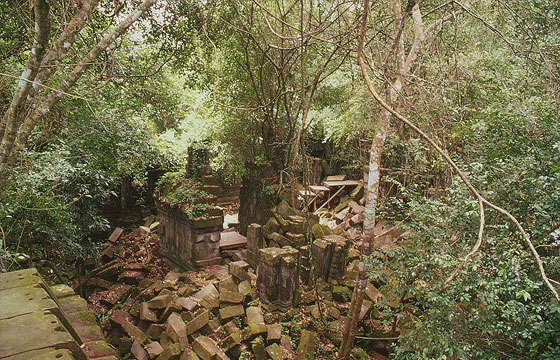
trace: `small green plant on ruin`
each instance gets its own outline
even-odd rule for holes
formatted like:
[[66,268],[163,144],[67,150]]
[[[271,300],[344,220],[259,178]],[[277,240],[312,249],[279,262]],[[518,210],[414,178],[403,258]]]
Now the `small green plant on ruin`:
[[177,171],[164,174],[158,182],[156,186],[156,191],[155,195],[158,200],[180,210],[189,218],[192,219],[199,217],[204,217],[207,213],[208,208],[212,206],[206,202],[211,195],[201,189],[201,183],[187,177],[186,171]]

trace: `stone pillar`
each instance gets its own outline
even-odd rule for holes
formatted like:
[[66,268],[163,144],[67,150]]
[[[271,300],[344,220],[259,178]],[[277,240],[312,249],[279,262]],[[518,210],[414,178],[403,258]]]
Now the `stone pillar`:
[[349,246],[348,240],[342,236],[338,235],[327,235],[320,239],[315,240],[312,247],[314,274],[315,278],[325,281],[334,280],[342,280],[344,276],[348,254]]
[[261,302],[266,306],[268,311],[280,310],[284,311],[292,307],[295,293],[299,285],[299,262],[300,258],[298,250],[288,246],[281,248],[265,248],[259,250],[259,258],[257,272],[257,287]]
[[248,226],[247,233],[247,261],[252,268],[256,270],[257,268],[258,256],[258,252],[263,246],[263,237],[262,226],[258,224],[254,223]]

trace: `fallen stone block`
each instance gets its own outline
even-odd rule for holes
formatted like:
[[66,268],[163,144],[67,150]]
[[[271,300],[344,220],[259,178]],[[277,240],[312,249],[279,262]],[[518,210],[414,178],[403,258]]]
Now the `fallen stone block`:
[[267,341],[272,342],[279,342],[281,339],[282,335],[282,331],[281,327],[277,324],[270,324],[266,326],[267,330]]
[[238,261],[234,262],[229,263],[229,272],[234,278],[235,279],[239,281],[250,281],[251,277],[248,273],[249,264],[243,261]]
[[145,351],[141,344],[136,341],[134,341],[131,348],[131,351],[135,358],[135,359],[140,360],[148,360],[149,356],[146,350]]
[[360,321],[364,318],[371,308],[373,304],[372,302],[364,299],[361,307],[359,317],[359,321]]
[[195,301],[189,298],[181,297],[176,299],[176,303],[180,305],[183,309],[189,311],[195,311],[199,304]]
[[86,282],[86,286],[88,287],[92,287],[104,289],[108,289],[111,287],[111,283],[103,279],[96,277],[92,278],[91,278]]
[[129,293],[131,289],[131,286],[126,284],[116,284],[111,286],[108,290],[102,293],[101,297],[101,301],[106,304],[110,306],[114,306],[115,304]]
[[351,201],[348,206],[349,210],[350,208],[351,213],[361,215],[364,213],[365,209],[365,207],[361,205],[360,205],[355,201]]
[[229,357],[220,349],[218,347],[211,339],[205,336],[199,336],[193,343],[193,349],[199,357],[205,360],[219,359],[222,360],[229,360]]
[[172,301],[173,297],[171,294],[161,294],[163,295],[159,295],[148,301],[148,307],[151,309],[165,309],[169,304]]
[[221,292],[219,298],[221,302],[232,303],[239,303],[243,302],[244,296],[240,293],[236,291],[223,291],[225,292]]
[[363,223],[364,219],[364,216],[361,214],[357,214],[353,216],[350,218],[349,223],[351,226],[355,226]]
[[154,359],[155,358],[163,352],[164,350],[160,343],[156,341],[153,341],[145,346],[145,351],[147,352],[150,359]]
[[196,353],[192,350],[188,349],[181,354],[180,360],[200,360],[200,359]]
[[157,322],[158,320],[157,315],[149,308],[149,304],[147,302],[143,302],[140,306],[140,311],[139,316],[141,320],[144,320],[152,322]]
[[172,300],[165,309],[160,319],[162,321],[166,320],[172,313],[180,313],[183,309],[182,305],[178,303],[174,300]]
[[252,343],[252,347],[253,353],[255,357],[255,360],[266,360],[267,358],[267,353],[265,348],[263,339],[261,337],[257,337]]
[[96,272],[97,277],[104,279],[109,279],[114,277],[119,273],[120,273],[122,266],[122,264],[119,259],[116,259],[107,264],[102,268],[97,269]]
[[206,309],[208,310],[212,310],[217,307],[218,307],[220,302],[219,297],[219,295],[209,294],[206,297],[201,300],[200,301],[200,305]]
[[185,349],[188,344],[187,333],[187,327],[178,313],[171,313],[166,322],[167,327],[166,332],[170,339],[174,341],[180,343],[181,349]]
[[314,360],[315,358],[316,337],[316,333],[311,331],[302,330],[300,341],[298,348],[297,359],[300,360]]
[[237,291],[238,287],[234,280],[232,276],[230,276],[218,282],[218,289],[220,293],[228,291],[230,292],[233,291]]
[[190,335],[194,333],[209,323],[209,313],[206,309],[198,314],[200,315],[195,316],[192,320],[187,323],[186,330],[187,335]]
[[291,216],[295,215],[299,215],[299,212],[292,207],[289,203],[283,200],[276,207],[274,212],[275,212],[280,215],[285,219],[286,219]]
[[333,231],[326,225],[320,224],[316,224],[312,226],[312,233],[315,239],[319,239],[322,238],[327,235],[332,235]]
[[287,356],[282,348],[276,343],[275,343],[271,345],[267,347],[266,346],[266,351],[269,356],[272,360],[282,360],[287,359]]
[[213,284],[209,284],[193,295],[193,299],[194,298],[200,301],[208,295],[213,295],[217,297],[219,297],[219,293],[218,291]]
[[220,317],[223,321],[234,317],[239,316],[244,314],[244,310],[242,305],[233,305],[220,309],[219,311]]
[[288,232],[287,231],[286,236],[289,241],[291,246],[299,249],[300,247],[305,245],[306,241],[306,239],[305,235],[301,233],[296,233]]
[[365,289],[365,293],[370,299],[373,303],[376,303],[377,302],[379,298],[383,297],[383,294],[370,283],[368,282]]
[[290,241],[287,237],[280,234],[276,232],[269,234],[268,238],[276,243],[280,246],[287,246],[291,245]]
[[243,330],[243,340],[247,341],[252,339],[259,335],[266,334],[267,332],[267,328],[265,324],[266,323],[251,323],[246,326]]
[[140,282],[144,277],[144,272],[135,270],[127,270],[121,274],[120,279],[122,281],[128,284],[138,285]]
[[245,280],[245,281],[240,282],[238,286],[238,291],[243,295],[245,300],[254,298],[255,294],[254,295],[254,290],[249,281]]
[[112,233],[108,239],[111,243],[116,243],[122,234],[124,230],[123,228],[117,227]]
[[110,320],[116,324],[122,327],[124,323],[133,321],[132,320],[132,318],[129,313],[126,312],[121,310],[117,310],[112,313],[110,317]]
[[158,339],[160,336],[165,330],[165,325],[163,324],[150,324],[148,328],[146,333],[150,338],[154,339]]
[[352,292],[348,287],[341,285],[337,285],[333,287],[332,295],[334,300],[340,302],[347,302],[351,300],[352,296]]
[[176,343],[170,343],[172,344],[167,344],[162,348],[164,349],[162,353],[158,356],[157,360],[168,360],[177,359],[181,353],[181,348],[180,344]]
[[135,340],[141,343],[143,343],[148,337],[144,332],[130,322],[124,322],[122,326],[121,326],[124,332],[129,336]]
[[228,336],[221,340],[218,344],[223,350],[227,352],[235,346],[240,344],[242,340],[241,333],[241,332],[237,327],[235,330],[230,332]]
[[263,323],[264,325],[264,316],[262,311],[259,307],[255,306],[251,306],[253,307],[248,307],[246,310],[247,320],[249,324],[258,324]]

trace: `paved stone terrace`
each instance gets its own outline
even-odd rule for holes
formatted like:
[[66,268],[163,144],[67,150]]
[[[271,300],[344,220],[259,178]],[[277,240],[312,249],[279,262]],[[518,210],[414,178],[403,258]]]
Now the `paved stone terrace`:
[[114,350],[106,343],[101,330],[96,322],[95,314],[87,308],[87,304],[85,300],[76,295],[72,289],[65,285],[57,285],[50,287],[46,284],[36,269],[29,269],[0,274],[0,360],[48,360],[52,359],[65,360],[77,359],[116,360]]

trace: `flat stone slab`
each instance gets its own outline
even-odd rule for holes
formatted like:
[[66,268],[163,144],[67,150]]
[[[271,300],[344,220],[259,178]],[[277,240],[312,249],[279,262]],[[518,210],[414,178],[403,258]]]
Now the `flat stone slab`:
[[74,360],[75,358],[70,350],[62,349],[47,348],[45,349],[35,350],[23,353],[5,358],[1,358],[4,360]]
[[246,247],[247,243],[247,238],[235,231],[230,231],[228,232],[222,232],[219,244],[221,250],[226,250]]
[[42,288],[35,285],[25,285],[27,286],[22,286],[0,290],[0,319],[5,319],[20,315],[28,314],[33,312],[49,310],[50,311],[57,309],[57,304],[53,301],[48,293]]
[[78,345],[62,325],[56,316],[49,313],[39,312],[32,313],[0,320],[0,354],[0,358],[16,355],[27,352],[46,348],[65,349],[73,349],[77,350]]
[[87,311],[88,309],[86,300],[77,295],[69,296],[65,298],[59,300],[60,307],[63,311],[67,313],[67,314],[77,312]]
[[32,269],[27,269],[5,273],[0,273],[0,290],[2,290],[24,286],[27,286],[39,284],[43,282],[38,271],[34,268],[30,268]]

